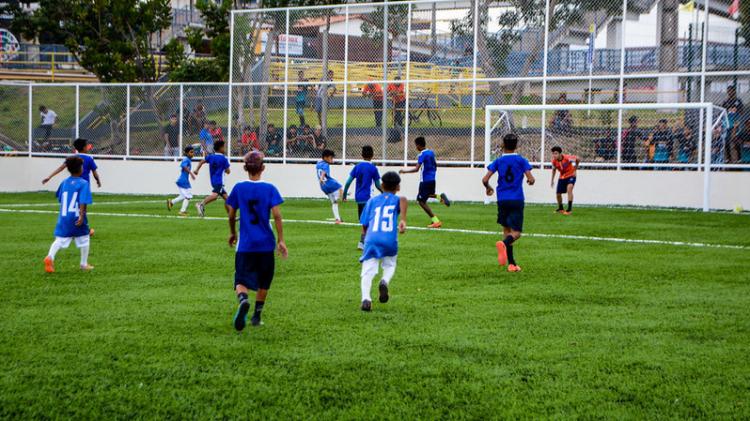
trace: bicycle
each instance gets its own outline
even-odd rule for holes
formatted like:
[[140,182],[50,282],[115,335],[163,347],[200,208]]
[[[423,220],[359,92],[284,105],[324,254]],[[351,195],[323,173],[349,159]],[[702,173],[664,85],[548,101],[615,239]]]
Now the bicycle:
[[421,102],[418,107],[414,108],[417,111],[413,112],[410,108],[409,115],[409,123],[411,124],[418,123],[423,113],[426,113],[428,119],[431,126],[442,126],[442,120],[439,114],[430,104],[427,98],[423,98]]

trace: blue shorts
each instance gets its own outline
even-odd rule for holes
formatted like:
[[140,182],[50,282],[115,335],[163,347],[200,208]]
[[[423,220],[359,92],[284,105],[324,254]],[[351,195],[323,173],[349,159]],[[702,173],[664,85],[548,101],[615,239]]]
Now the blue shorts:
[[506,200],[497,202],[498,210],[497,223],[505,227],[516,231],[521,232],[523,228],[524,212],[524,201],[520,200]]
[[237,252],[235,256],[235,273],[234,288],[238,285],[242,285],[251,290],[256,291],[259,289],[269,290],[274,276],[275,264],[274,251],[270,252]]
[[420,182],[419,187],[419,191],[417,197],[417,202],[426,202],[431,196],[435,195],[436,189],[436,181],[424,181]]
[[224,196],[228,195],[227,194],[226,190],[224,189],[224,185],[212,185],[212,193],[215,193],[223,197]]
[[563,194],[567,193],[567,189],[568,185],[575,185],[576,181],[576,177],[570,177],[568,178],[562,179],[562,178],[558,180],[556,193],[559,194]]

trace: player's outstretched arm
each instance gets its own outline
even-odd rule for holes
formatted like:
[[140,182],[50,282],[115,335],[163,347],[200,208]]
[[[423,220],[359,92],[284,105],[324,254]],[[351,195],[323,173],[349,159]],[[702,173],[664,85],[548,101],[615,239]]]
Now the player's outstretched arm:
[[524,173],[527,179],[527,183],[530,185],[534,185],[535,183],[535,179],[530,170],[529,170]]
[[281,214],[280,207],[277,205],[271,209],[273,217],[277,235],[277,247],[278,251],[282,258],[288,258],[288,250],[284,240],[283,227],[282,215]]
[[229,246],[231,247],[235,245],[237,240],[236,231],[236,209],[228,205],[228,219],[230,234],[228,241]]
[[46,178],[41,182],[44,184],[45,184],[51,180],[54,177],[65,169],[65,164],[62,164]]
[[[198,174],[201,168],[206,162],[205,158],[204,160],[203,158],[199,163],[195,171],[194,170],[195,175],[199,175]],[[185,168],[187,168],[186,166]]]
[[406,197],[402,196],[399,198],[400,214],[399,231],[401,234],[405,233],[407,226],[407,216],[408,202]]
[[421,167],[421,164],[415,164],[417,165],[413,167],[408,169],[403,169],[399,170],[399,172],[400,174],[415,173],[419,171]]
[[482,179],[482,183],[486,190],[486,195],[491,197],[494,193],[494,189],[490,186],[489,182],[494,173],[493,171],[488,171]]

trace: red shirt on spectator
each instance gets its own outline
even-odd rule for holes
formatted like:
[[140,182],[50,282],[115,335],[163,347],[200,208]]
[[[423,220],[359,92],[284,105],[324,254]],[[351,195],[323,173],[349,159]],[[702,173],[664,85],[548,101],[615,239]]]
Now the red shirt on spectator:
[[366,95],[371,95],[373,100],[379,101],[383,101],[383,90],[379,84],[369,83],[363,88],[362,93]]
[[405,102],[404,84],[400,83],[394,84],[388,84],[387,90],[389,95],[395,103],[401,103]]
[[243,133],[241,139],[241,143],[244,145],[249,145],[251,146],[253,150],[260,150],[260,146],[258,141],[257,134],[253,131],[249,132],[251,133]]

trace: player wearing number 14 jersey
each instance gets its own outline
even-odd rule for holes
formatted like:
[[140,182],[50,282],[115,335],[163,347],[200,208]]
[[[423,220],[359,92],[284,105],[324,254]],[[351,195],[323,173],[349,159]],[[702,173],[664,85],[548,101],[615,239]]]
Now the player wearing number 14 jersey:
[[362,264],[361,283],[362,311],[371,311],[372,302],[370,292],[373,279],[377,274],[381,265],[383,270],[383,276],[379,284],[379,302],[386,303],[389,299],[389,284],[395,272],[398,249],[398,233],[404,233],[406,228],[407,201],[405,197],[400,197],[396,195],[400,189],[400,176],[394,172],[387,172],[381,179],[382,194],[369,199],[361,215],[360,222],[366,230],[363,253],[360,259]]
[[92,198],[89,183],[81,177],[83,171],[84,161],[80,156],[74,155],[66,158],[65,165],[72,176],[63,181],[57,191],[56,196],[61,205],[57,224],[54,233],[55,239],[50,248],[48,255],[44,260],[46,272],[51,273],[55,271],[54,264],[56,254],[60,249],[69,247],[70,243],[74,240],[81,253],[80,268],[85,271],[93,269],[88,263],[88,259],[90,239],[90,233],[86,213],[87,205],[92,204]]

